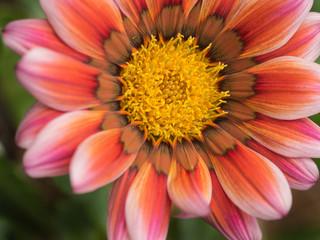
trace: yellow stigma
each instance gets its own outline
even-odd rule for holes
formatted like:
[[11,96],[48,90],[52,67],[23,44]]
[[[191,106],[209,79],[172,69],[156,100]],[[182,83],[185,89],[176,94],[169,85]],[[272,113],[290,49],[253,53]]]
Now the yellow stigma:
[[220,92],[217,88],[217,83],[219,79],[219,72],[226,66],[220,63],[211,64],[205,56],[210,46],[203,50],[199,50],[193,37],[184,40],[182,35],[178,34],[176,38],[172,38],[169,42],[158,41],[154,36],[148,41],[137,51],[132,54],[132,58],[121,73],[121,76],[124,81],[123,96],[121,103],[122,110],[128,112],[128,117],[131,122],[140,122],[139,129],[147,131],[148,135],[156,139],[170,140],[176,138],[199,136],[206,123],[214,121],[214,119],[226,113],[218,107],[223,101],[224,97],[228,96],[228,92]]

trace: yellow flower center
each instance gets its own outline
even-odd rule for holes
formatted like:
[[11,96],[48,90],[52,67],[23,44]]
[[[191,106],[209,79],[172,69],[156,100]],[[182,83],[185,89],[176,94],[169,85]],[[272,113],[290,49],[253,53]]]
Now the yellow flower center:
[[124,81],[123,96],[121,103],[122,110],[128,112],[128,117],[131,122],[140,122],[139,128],[146,131],[149,137],[151,136],[156,139],[169,140],[185,137],[200,136],[202,130],[207,122],[211,122],[218,117],[226,113],[218,107],[223,101],[224,97],[228,96],[228,92],[220,92],[217,88],[217,83],[219,80],[219,72],[226,66],[220,63],[210,63],[205,56],[210,46],[200,52],[194,38],[190,37],[185,41],[180,33],[176,37],[167,42],[158,41],[154,36],[148,41],[137,51],[132,54],[132,58],[126,65],[121,73],[121,77]]

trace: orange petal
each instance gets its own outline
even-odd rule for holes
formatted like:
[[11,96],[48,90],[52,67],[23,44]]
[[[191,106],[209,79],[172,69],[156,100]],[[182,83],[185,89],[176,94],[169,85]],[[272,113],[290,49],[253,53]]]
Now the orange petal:
[[17,67],[17,76],[22,85],[34,96],[41,102],[48,106],[58,110],[64,111],[88,108],[102,103],[95,97],[95,92],[98,87],[98,83],[95,78],[100,74],[100,72],[77,60],[65,55],[43,48],[35,48],[23,56]]
[[68,173],[69,163],[71,158],[78,145],[86,138],[95,133],[100,131],[99,127],[103,119],[105,112],[103,111],[76,111],[61,115],[48,123],[40,132],[32,145],[26,152],[23,159],[26,172],[33,177],[43,177],[60,175]]
[[132,182],[136,175],[136,170],[135,169],[131,170],[128,170],[110,186],[108,201],[107,225],[107,235],[109,240],[130,240],[127,228],[125,216],[125,203],[127,198],[127,194],[130,186]]
[[252,87],[255,93],[243,102],[256,111],[268,116],[279,119],[291,120],[310,116],[320,112],[320,68],[318,64],[295,57],[280,57],[258,65],[245,71],[245,72],[256,76],[255,85]]
[[319,171],[317,166],[313,160],[309,158],[289,158],[275,153],[269,150],[257,142],[253,140],[247,142],[248,146],[255,151],[261,154],[270,160],[276,165],[280,168],[280,169],[285,175],[288,181],[291,188],[302,190],[306,190],[310,188],[318,181],[319,175]]
[[309,158],[289,158],[278,154],[270,150],[263,146],[253,139],[236,125],[230,121],[226,120],[219,123],[219,126],[238,140],[245,145],[249,147],[253,150],[262,155],[274,163],[284,174],[291,188],[302,190],[308,189],[316,183],[319,177],[319,171],[317,166],[313,160]]
[[224,31],[236,31],[240,37],[241,35],[241,41],[244,42],[244,49],[241,55],[242,58],[255,56],[275,50],[283,45],[292,37],[303,21],[312,6],[312,0],[275,0],[271,1],[267,0],[254,0],[250,1],[246,1],[240,9],[232,16],[226,24]]
[[288,183],[280,170],[271,162],[262,156],[254,152],[233,138],[227,132],[216,126],[205,129],[203,133],[204,142],[208,150],[218,178],[225,192],[235,205],[248,214],[260,218],[269,220],[272,219],[278,219],[286,215],[291,207],[292,201],[292,197]]
[[133,181],[128,193],[126,201],[125,210],[126,222],[130,237],[131,240],[166,239],[168,229],[170,213],[171,203],[167,193],[167,176],[161,173],[157,173],[151,162],[145,162],[144,164]]
[[47,107],[38,102],[37,102],[30,108],[24,117],[20,124],[16,134],[16,142],[19,147],[23,148],[27,148],[31,146],[38,134],[43,128],[46,125],[53,119],[54,119],[64,113]]
[[274,51],[264,55],[254,58],[255,61],[262,62],[278,57],[283,56],[294,56],[303,58],[307,60],[314,61],[319,57],[320,53],[320,13],[311,12],[313,13],[309,13],[300,27],[290,40],[282,47]]
[[286,121],[273,119],[259,114],[256,120],[253,120],[243,123],[243,127],[248,134],[257,141],[271,150],[279,154],[289,157],[313,157],[315,158],[320,156],[320,127],[315,124],[310,120],[306,118],[297,120]]
[[35,47],[43,47],[54,50],[58,52],[66,54],[71,56],[81,61],[87,61],[90,59],[88,57],[74,50],[61,41],[55,33],[51,27],[45,19],[26,19],[24,20],[17,20],[9,23],[5,28],[3,32],[3,40],[6,45],[10,48],[16,52],[21,55],[25,54],[26,52]]
[[140,148],[144,142],[145,138],[138,128],[129,124],[127,127],[120,129],[113,129],[100,132],[86,139],[78,148],[73,157],[70,168],[70,176],[73,189],[76,193],[83,193],[92,191],[115,180],[125,172],[131,165],[135,159]]
[[227,18],[231,15],[233,15],[236,10],[243,4],[243,0],[218,0],[214,1],[210,0],[203,0],[202,2],[201,15],[201,20],[200,18],[201,22],[209,16],[215,16],[218,18]]
[[108,38],[112,30],[124,33],[124,28],[122,22],[121,15],[119,10],[113,1],[105,0],[95,1],[97,0],[85,0],[81,1],[75,0],[40,0],[40,4],[52,26],[61,39],[74,49],[91,57],[101,60],[105,60],[105,53],[103,47],[103,41]]
[[169,174],[168,183],[168,192],[170,197],[174,204],[187,214],[195,216],[205,216],[210,212],[209,205],[212,189],[209,171],[204,162],[193,146],[192,143],[186,140],[182,140],[182,142],[176,142],[174,147],[173,158]]
[[210,204],[211,211],[210,215],[204,218],[208,223],[214,227],[226,237],[229,239],[250,240],[257,240],[262,238],[262,234],[256,218],[248,215],[233,204],[231,200],[227,196],[223,190],[218,179],[215,174],[214,171],[210,171],[212,182],[212,198]]

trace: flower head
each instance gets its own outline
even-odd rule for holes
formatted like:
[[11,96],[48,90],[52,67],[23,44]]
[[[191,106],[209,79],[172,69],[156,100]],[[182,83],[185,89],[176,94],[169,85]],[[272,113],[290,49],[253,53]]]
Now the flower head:
[[73,190],[77,193],[89,192],[112,182],[108,205],[107,233],[110,240],[133,239],[166,239],[171,208],[175,204],[181,211],[180,217],[201,217],[229,239],[261,239],[261,232],[256,219],[278,219],[286,215],[290,209],[292,200],[290,187],[302,190],[310,188],[318,179],[318,170],[311,158],[320,156],[320,128],[307,118],[320,111],[320,66],[313,62],[320,54],[320,13],[309,13],[312,4],[311,0],[114,0],[39,0],[47,19],[20,20],[8,24],[3,33],[4,44],[23,56],[16,69],[18,80],[38,101],[27,113],[17,132],[17,144],[26,150],[23,161],[26,172],[33,177],[57,176],[69,173]]

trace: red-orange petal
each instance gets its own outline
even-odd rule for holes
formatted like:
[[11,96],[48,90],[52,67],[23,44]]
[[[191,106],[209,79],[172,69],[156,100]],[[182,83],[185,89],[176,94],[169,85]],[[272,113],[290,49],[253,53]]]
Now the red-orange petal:
[[66,55],[43,48],[34,48],[23,56],[17,67],[17,76],[22,85],[35,97],[44,104],[52,108],[63,111],[87,108],[98,105],[102,102],[95,97],[95,92],[98,87],[98,82],[96,78],[100,73],[99,71],[85,64]]
[[279,57],[258,65],[247,70],[245,72],[256,76],[255,85],[252,87],[255,93],[243,102],[256,111],[268,116],[279,119],[289,120],[307,117],[317,113],[320,111],[320,67],[318,64],[295,57]]
[[291,207],[292,201],[292,195],[287,181],[281,171],[270,161],[246,147],[223,130],[217,126],[205,129],[203,133],[203,139],[211,158],[215,171],[224,191],[236,206],[248,214],[260,218],[268,220],[273,219],[278,219],[286,215]]
[[82,141],[91,135],[100,131],[99,127],[106,112],[102,111],[76,111],[67,113],[60,116],[49,122],[39,133],[33,144],[31,146],[26,152],[23,159],[25,171],[32,177],[43,177],[60,175],[68,173],[70,160],[75,150]]
[[262,238],[262,234],[256,218],[249,215],[242,211],[232,203],[223,190],[218,179],[213,170],[210,171],[212,183],[212,198],[210,203],[210,207],[212,212],[208,216],[204,218],[208,223],[214,227],[220,232],[228,239],[249,240],[257,240]]
[[73,189],[77,193],[83,193],[92,191],[115,180],[125,172],[131,165],[135,159],[140,148],[145,141],[145,137],[136,126],[128,125],[127,127],[120,129],[118,128],[100,132],[88,138],[79,146],[72,159],[70,170],[70,176]]
[[136,175],[136,169],[131,169],[133,170],[128,169],[125,173],[112,184],[109,191],[108,201],[107,224],[107,235],[109,240],[130,240],[127,228],[125,216],[125,205],[129,188],[132,182]]
[[311,8],[313,0],[275,0],[271,1],[267,0],[252,0],[250,1],[246,1],[241,7],[229,20],[226,24],[224,31],[236,31],[241,38],[241,41],[244,42],[244,49],[240,57],[250,57],[269,52],[278,48],[285,44],[293,35],[299,27]]
[[31,146],[38,134],[51,120],[56,118],[64,112],[59,111],[49,108],[38,102],[31,107],[25,115],[19,126],[17,130],[16,137],[16,142],[19,147],[23,148],[27,148]]
[[151,162],[145,162],[139,171],[132,183],[129,190],[126,201],[125,210],[126,221],[130,239],[135,240],[161,239],[165,240],[167,234],[170,214],[171,202],[167,193],[167,176],[162,173],[158,173]]
[[308,15],[300,27],[290,40],[282,47],[274,51],[267,54],[255,57],[254,60],[258,62],[263,62],[277,57],[284,56],[294,56],[303,58],[307,60],[314,61],[319,57],[320,53],[320,13],[312,12],[308,14]]
[[319,177],[319,171],[317,166],[313,160],[309,158],[291,158],[280,155],[274,152],[263,146],[255,140],[253,139],[236,125],[230,121],[226,120],[219,123],[219,126],[222,128],[245,145],[249,147],[253,150],[262,155],[274,163],[284,174],[291,188],[302,190],[308,189],[316,183]]
[[318,126],[309,119],[302,119],[287,121],[273,119],[263,115],[259,114],[255,120],[251,120],[247,122],[243,122],[243,127],[248,134],[257,141],[269,149],[279,154],[289,157],[312,157],[316,158],[320,156],[320,127]]
[[174,147],[173,158],[170,169],[168,181],[168,192],[171,199],[175,205],[185,213],[194,216],[206,216],[210,211],[209,206],[212,190],[210,175],[207,167],[194,147],[191,142],[184,139],[182,143],[176,142]]
[[61,41],[55,33],[52,28],[49,24],[46,19],[26,19],[24,20],[17,20],[9,23],[5,28],[3,32],[3,40],[6,45],[18,54],[23,55],[31,49],[35,47],[44,47],[64,54],[69,55],[81,61],[87,61],[90,59],[88,57],[78,52],[71,48]]
[[124,29],[120,12],[114,2],[109,0],[102,0],[98,1],[94,0],[84,0],[80,1],[76,0],[40,0],[40,4],[46,15],[49,22],[61,39],[74,49],[91,57],[101,60],[105,60],[105,53],[103,47],[103,43],[105,39],[109,38],[109,35],[113,30],[124,33]]

